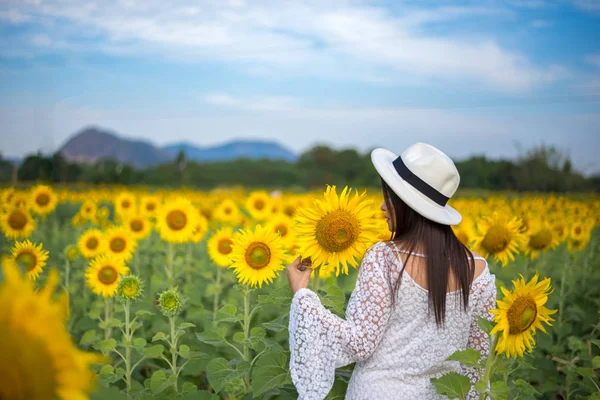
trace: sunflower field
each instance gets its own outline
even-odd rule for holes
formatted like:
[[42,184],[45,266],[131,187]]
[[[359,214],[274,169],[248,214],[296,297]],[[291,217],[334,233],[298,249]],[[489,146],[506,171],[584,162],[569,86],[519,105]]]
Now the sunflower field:
[[[292,294],[283,270],[299,256],[311,258],[314,270],[310,288],[318,293],[324,306],[341,317],[354,286],[362,255],[374,243],[391,239],[380,205],[382,193],[329,187],[310,193],[251,191],[235,188],[204,192],[188,189],[168,190],[128,187],[58,187],[38,186],[0,189],[0,247],[2,270],[0,283],[0,399],[294,399],[298,396],[289,374],[288,317]],[[479,325],[489,332],[493,351],[485,358],[473,350],[454,353],[452,359],[478,369],[482,378],[475,387],[481,399],[600,399],[600,210],[600,198],[595,195],[556,195],[460,192],[450,203],[464,216],[454,232],[465,245],[486,258],[499,290],[493,321],[481,320]],[[463,400],[471,385],[466,377],[451,373],[433,381],[440,394]],[[327,399],[342,399],[353,367],[337,369],[335,384]]]

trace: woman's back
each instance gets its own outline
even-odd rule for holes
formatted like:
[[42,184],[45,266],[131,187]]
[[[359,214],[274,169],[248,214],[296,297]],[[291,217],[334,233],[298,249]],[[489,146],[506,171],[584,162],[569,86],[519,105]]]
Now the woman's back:
[[[471,288],[467,310],[463,308],[461,294],[451,278],[449,286],[452,290],[447,293],[445,321],[443,327],[438,328],[429,308],[428,292],[426,288],[425,263],[425,256],[414,252],[410,256],[393,242],[388,242],[378,246],[393,281],[402,278],[396,297],[396,304],[392,311],[386,328],[376,349],[368,359],[357,363],[347,393],[348,399],[379,398],[412,398],[427,399],[444,398],[438,396],[430,383],[430,379],[452,371],[461,372],[459,363],[445,360],[454,352],[469,347],[485,350],[487,346],[487,339],[480,334],[475,313],[494,307],[494,277],[490,274],[484,259],[476,256],[475,276]],[[348,313],[357,312],[348,305]],[[355,308],[360,303],[351,302]],[[402,394],[395,397],[389,393]],[[407,257],[409,261],[405,267]]]
[[[460,366],[457,362],[445,361],[454,351],[470,347],[484,352],[487,348],[487,337],[477,325],[478,315],[491,318],[488,310],[494,307],[495,292],[494,277],[489,272],[484,261],[479,262],[479,271],[483,270],[472,283],[467,310],[463,308],[459,290],[447,293],[446,312],[444,326],[438,329],[433,315],[428,310],[428,291],[416,282],[422,278],[411,263],[401,276],[401,280],[394,302],[392,284],[399,277],[406,255],[392,242],[378,242],[367,251],[361,265],[355,289],[349,299],[345,321],[332,314],[323,307],[315,294],[307,289],[300,290],[294,297],[290,315],[290,328],[291,372],[301,399],[323,399],[333,383],[334,368],[357,362],[347,390],[346,399],[400,399],[404,398],[433,399],[439,398],[429,380],[451,371],[459,371]],[[476,379],[473,371],[463,371],[471,374],[473,383]],[[410,260],[416,259],[420,255],[411,255]]]

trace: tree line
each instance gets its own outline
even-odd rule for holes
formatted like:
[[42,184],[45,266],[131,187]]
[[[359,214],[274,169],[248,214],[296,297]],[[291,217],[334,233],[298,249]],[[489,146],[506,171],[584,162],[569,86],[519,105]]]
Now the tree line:
[[[224,162],[194,162],[187,159],[181,152],[173,162],[144,169],[135,169],[129,165],[112,160],[102,160],[92,164],[71,163],[59,153],[48,156],[37,154],[26,157],[18,167],[0,156],[0,180],[3,184],[35,182],[73,183],[78,182],[93,184],[138,184],[171,187],[184,186],[207,190],[218,186],[241,185],[252,188],[280,188],[301,190],[332,184],[340,186],[349,185],[353,187],[380,187],[380,178],[370,162],[370,152],[360,153],[353,149],[336,150],[325,146],[316,146],[301,154],[296,162],[262,159],[240,159]],[[543,145],[532,149],[513,160],[493,160],[479,155],[455,162],[461,177],[461,187],[477,189],[552,192],[573,192],[600,191],[600,175],[587,177],[573,168],[571,158],[555,147]]]

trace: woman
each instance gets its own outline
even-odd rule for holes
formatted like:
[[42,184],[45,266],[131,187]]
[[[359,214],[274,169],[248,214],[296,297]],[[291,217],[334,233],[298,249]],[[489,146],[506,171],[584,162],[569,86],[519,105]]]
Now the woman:
[[[288,267],[287,274],[293,294],[289,326],[291,376],[302,400],[324,399],[332,387],[336,368],[356,362],[346,393],[346,399],[442,399],[429,380],[453,371],[469,375],[473,385],[478,379],[476,370],[464,368],[456,361],[445,361],[453,352],[470,347],[483,353],[484,358],[489,351],[487,334],[478,327],[478,317],[493,318],[489,310],[495,307],[495,277],[491,275],[483,258],[470,252],[455,236],[450,225],[458,224],[462,218],[458,212],[446,204],[458,187],[460,177],[454,163],[436,147],[417,142],[398,156],[386,149],[375,149],[370,157],[382,180],[384,200],[381,206],[392,235],[391,241],[377,243],[367,250],[361,263],[355,288],[351,295],[344,320],[324,308],[316,294],[307,288],[311,269],[301,270],[298,259]],[[468,398],[478,398],[473,388]]]

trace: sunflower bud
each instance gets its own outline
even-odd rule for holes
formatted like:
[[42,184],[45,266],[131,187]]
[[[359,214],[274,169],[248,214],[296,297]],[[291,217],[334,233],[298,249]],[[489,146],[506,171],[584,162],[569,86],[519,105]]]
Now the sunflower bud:
[[168,316],[172,316],[176,315],[180,313],[183,307],[183,303],[181,297],[176,289],[170,289],[162,292],[159,296],[158,302],[161,310],[164,315]]
[[142,296],[144,287],[141,281],[138,277],[134,275],[130,275],[122,278],[119,282],[117,290],[117,294],[120,300],[124,301],[128,300],[134,302],[138,300]]
[[64,253],[65,257],[70,261],[73,261],[77,259],[79,255],[79,252],[76,246],[72,245],[69,245],[65,248]]

